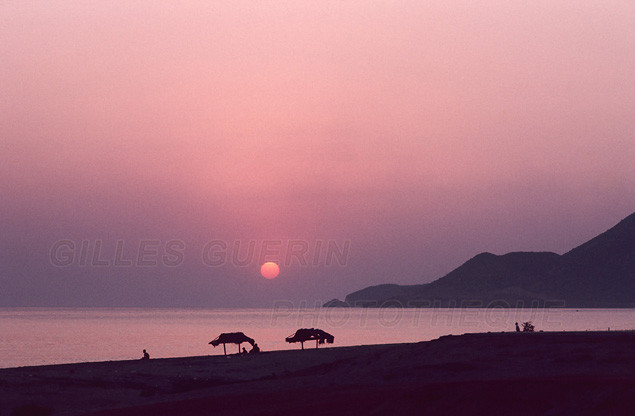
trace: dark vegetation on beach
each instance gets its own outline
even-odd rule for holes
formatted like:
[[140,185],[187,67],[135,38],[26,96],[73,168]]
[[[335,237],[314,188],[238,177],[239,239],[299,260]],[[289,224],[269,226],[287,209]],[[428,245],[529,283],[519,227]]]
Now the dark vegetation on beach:
[[386,284],[369,287],[350,294],[346,297],[344,302],[334,299],[324,306],[397,307],[543,307],[593,308],[635,307],[635,212],[606,232],[562,255],[549,252],[515,252],[502,255],[487,253],[479,254],[445,276],[431,283],[418,285],[406,285]]
[[259,414],[264,415],[298,414],[307,415],[392,415],[396,414],[475,415],[510,414],[518,415],[635,414],[635,332],[522,333],[512,332],[441,337],[437,340],[421,343],[266,352],[255,354],[124,361],[0,369],[0,415],[100,415],[104,416],[221,415]]

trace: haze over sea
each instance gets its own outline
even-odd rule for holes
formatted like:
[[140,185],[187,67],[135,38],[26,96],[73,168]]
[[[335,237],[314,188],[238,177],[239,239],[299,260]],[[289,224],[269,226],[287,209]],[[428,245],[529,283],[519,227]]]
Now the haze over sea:
[[[284,302],[268,309],[148,309],[124,308],[0,308],[0,368],[80,362],[136,359],[141,357],[143,349],[147,349],[153,358],[162,358],[224,354],[221,347],[214,348],[207,343],[223,332],[242,332],[255,339],[263,351],[299,349],[300,345],[287,343],[283,339],[301,327],[318,327],[336,336],[334,346],[345,346],[426,341],[450,334],[456,335],[464,333],[514,331],[514,322],[533,321],[537,330],[552,331],[621,330],[635,330],[635,309],[452,309],[372,309],[293,307]],[[239,348],[235,345],[227,345],[228,353],[235,353]],[[315,348],[314,343],[308,341],[304,348]]]

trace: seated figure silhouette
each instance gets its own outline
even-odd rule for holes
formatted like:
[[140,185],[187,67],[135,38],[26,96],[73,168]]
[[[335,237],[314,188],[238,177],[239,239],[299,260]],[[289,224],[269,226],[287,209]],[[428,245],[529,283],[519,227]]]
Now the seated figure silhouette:
[[249,352],[252,353],[256,353],[260,352],[260,349],[257,343],[254,343],[254,345],[251,351]]
[[242,354],[246,354],[248,353],[245,347],[243,347],[241,353]]
[[520,328],[518,322],[515,323],[516,332],[520,332]]
[[145,360],[149,360],[150,358],[149,354],[144,348],[143,353],[143,357],[140,359]]

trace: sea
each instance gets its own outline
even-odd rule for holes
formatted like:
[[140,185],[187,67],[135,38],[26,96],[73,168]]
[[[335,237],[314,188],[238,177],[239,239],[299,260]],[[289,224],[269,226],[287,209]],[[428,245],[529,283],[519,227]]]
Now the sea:
[[[410,309],[386,308],[382,309],[360,308],[305,308],[274,307],[267,309],[149,309],[127,308],[0,308],[0,368],[69,363],[140,359],[145,348],[153,358],[223,355],[223,346],[214,347],[208,343],[223,332],[243,332],[258,343],[262,351],[287,350],[299,349],[301,345],[285,343],[285,337],[292,335],[298,328],[319,328],[335,336],[334,344],[319,345],[319,348],[428,341],[447,335],[457,335],[466,333],[505,332],[515,331],[515,322],[532,321],[536,331],[607,331],[635,329],[635,309],[501,309],[456,309],[434,308]],[[227,353],[238,353],[238,345],[227,345]],[[305,342],[305,348],[316,348],[315,342]],[[251,345],[243,344],[249,351]]]

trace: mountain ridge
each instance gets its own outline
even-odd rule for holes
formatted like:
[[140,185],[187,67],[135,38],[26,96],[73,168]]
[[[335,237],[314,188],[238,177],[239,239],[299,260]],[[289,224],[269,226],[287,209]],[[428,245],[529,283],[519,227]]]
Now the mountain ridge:
[[344,301],[339,301],[338,306],[379,307],[544,307],[550,306],[603,308],[622,307],[635,307],[635,212],[626,217],[613,227],[562,255],[550,252],[512,252],[501,255],[484,252],[478,254],[447,274],[432,282],[414,285],[383,284],[367,287],[347,295]]

